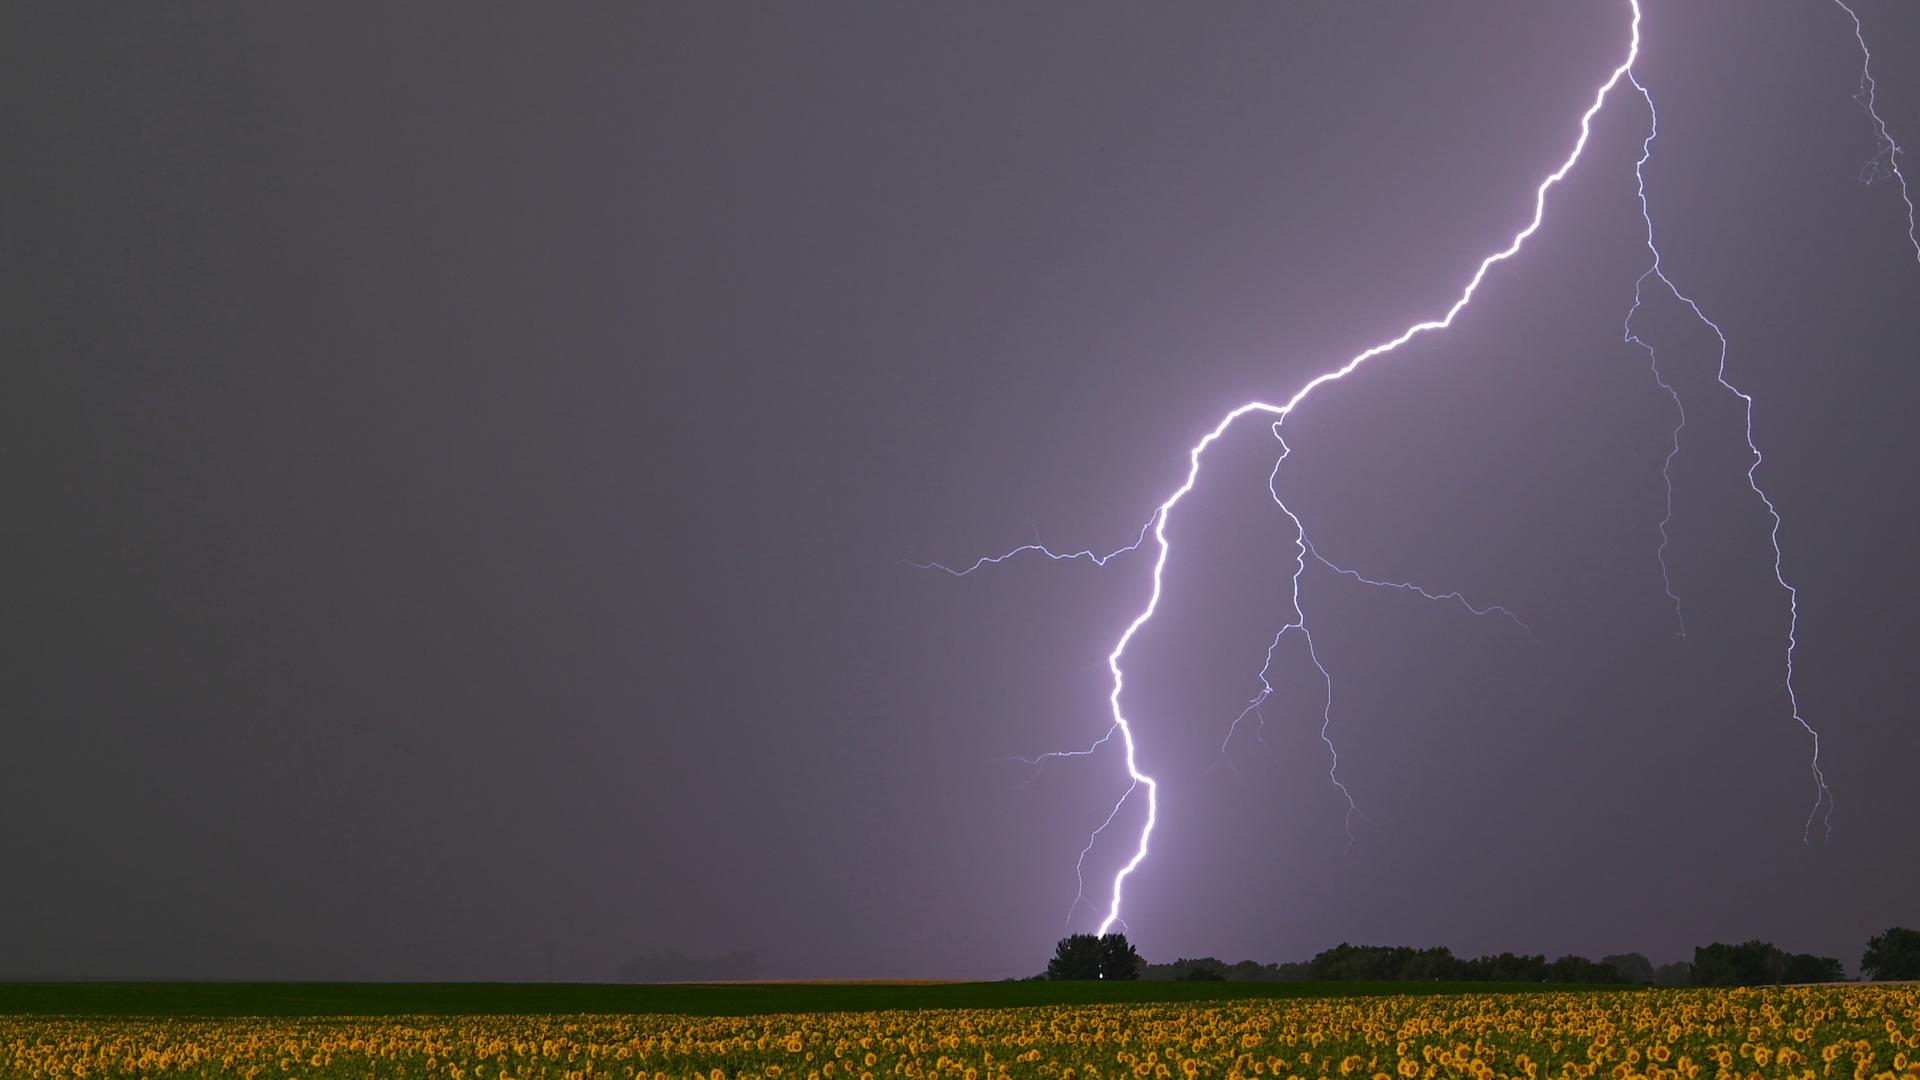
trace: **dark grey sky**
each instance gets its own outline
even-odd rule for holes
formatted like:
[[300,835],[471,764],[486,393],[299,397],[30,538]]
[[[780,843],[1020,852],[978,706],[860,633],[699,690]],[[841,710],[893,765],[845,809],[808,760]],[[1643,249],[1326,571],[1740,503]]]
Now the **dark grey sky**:
[[[1030,772],[1002,759],[1085,743],[1104,729],[1105,653],[1145,595],[1147,565],[1018,563],[960,582],[905,562],[964,559],[1029,541],[1117,547],[1180,480],[1191,441],[1240,400],[1284,397],[1327,365],[1446,307],[1478,259],[1511,236],[1625,42],[1626,4],[619,5],[9,6],[0,21],[6,124],[6,660],[0,670],[0,974],[527,979],[604,978],[635,953],[758,951],[769,975],[1011,975],[1034,971],[1065,924],[1077,853],[1122,786],[1111,755]],[[1691,635],[1677,640],[1653,560],[1670,405],[1619,330],[1644,260],[1632,174],[1646,111],[1617,92],[1528,250],[1495,272],[1454,328],[1380,360],[1295,415],[1284,490],[1330,558],[1514,608],[1538,633],[1310,572],[1302,588],[1335,692],[1342,775],[1370,818],[1348,851],[1319,733],[1317,675],[1283,650],[1265,736],[1219,768],[1216,750],[1284,613],[1290,534],[1262,490],[1274,447],[1259,423],[1223,438],[1176,523],[1163,612],[1130,653],[1129,707],[1164,799],[1154,855],[1134,878],[1126,916],[1145,955],[1298,958],[1342,940],[1680,957],[1701,941],[1759,936],[1855,961],[1868,934],[1920,916],[1913,402],[1920,280],[1894,187],[1856,181],[1873,139],[1852,97],[1860,61],[1845,15],[1825,2],[1653,3],[1640,71],[1663,108],[1649,181],[1670,271],[1729,332],[1731,374],[1750,390],[1803,617],[1798,686],[1839,800],[1831,843],[1800,844],[1808,745],[1786,712],[1765,517],[1744,484],[1738,403],[1712,385],[1713,340],[1664,301],[1644,321],[1688,407],[1669,557]],[[1920,140],[1920,8],[1865,0],[1884,117]],[[1087,862],[1097,884],[1125,853],[1124,817]]]

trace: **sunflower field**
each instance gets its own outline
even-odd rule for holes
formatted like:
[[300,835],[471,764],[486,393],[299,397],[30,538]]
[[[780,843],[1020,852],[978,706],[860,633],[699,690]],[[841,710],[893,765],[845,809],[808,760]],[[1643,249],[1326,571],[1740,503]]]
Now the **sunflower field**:
[[1352,998],[712,1017],[662,1015],[264,1018],[124,1018],[0,1017],[0,1076],[42,1078],[147,1076],[545,1078],[637,1077],[652,1080],[1018,1080],[1248,1080],[1587,1080],[1920,1080],[1920,986],[1841,985],[1720,990],[1663,990]]

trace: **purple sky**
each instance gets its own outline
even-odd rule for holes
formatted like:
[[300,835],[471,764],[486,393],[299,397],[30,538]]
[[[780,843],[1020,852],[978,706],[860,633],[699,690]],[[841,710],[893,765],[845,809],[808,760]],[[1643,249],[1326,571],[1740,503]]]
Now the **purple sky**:
[[[8,123],[8,565],[0,799],[0,975],[605,979],[634,954],[756,952],[769,976],[1005,976],[1035,972],[1066,925],[1077,854],[1126,783],[1111,753],[1032,770],[1005,759],[1087,744],[1106,728],[1107,651],[1146,597],[1148,562],[1015,562],[963,580],[910,568],[1019,546],[1119,547],[1186,474],[1186,449],[1236,403],[1271,399],[1449,304],[1478,261],[1513,235],[1626,42],[1625,0],[1574,5],[612,4],[566,8],[11,8],[0,19]],[[1258,421],[1223,437],[1175,521],[1161,613],[1129,650],[1127,704],[1162,817],[1123,914],[1145,956],[1300,959],[1342,940],[1679,959],[1701,942],[1759,937],[1855,963],[1868,935],[1920,917],[1913,425],[1920,278],[1895,187],[1857,180],[1873,150],[1850,21],[1829,2],[1648,3],[1639,73],[1662,109],[1648,183],[1669,272],[1730,335],[1729,372],[1748,391],[1802,616],[1797,685],[1838,799],[1832,842],[1800,843],[1813,783],[1781,682],[1785,618],[1762,508],[1745,485],[1740,403],[1713,384],[1714,339],[1667,299],[1637,323],[1687,407],[1668,558],[1689,631],[1678,639],[1655,559],[1672,406],[1620,329],[1646,258],[1633,178],[1647,111],[1623,86],[1523,254],[1493,271],[1455,327],[1374,361],[1290,418],[1282,491],[1329,559],[1518,611],[1537,632],[1309,569],[1301,588],[1334,689],[1341,776],[1366,814],[1349,849],[1320,731],[1320,678],[1291,643],[1277,657],[1264,737],[1217,752],[1289,607],[1292,527],[1264,492],[1275,444]],[[1864,0],[1883,117],[1920,143],[1920,9]],[[1124,813],[1087,860],[1100,893],[1138,828]]]

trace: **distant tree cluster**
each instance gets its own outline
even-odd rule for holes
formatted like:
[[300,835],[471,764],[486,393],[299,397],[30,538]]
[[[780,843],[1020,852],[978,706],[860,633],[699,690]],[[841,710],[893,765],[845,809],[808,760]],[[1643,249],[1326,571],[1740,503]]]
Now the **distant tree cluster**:
[[1620,981],[1635,985],[1651,984],[1655,982],[1655,968],[1646,957],[1638,953],[1629,953],[1603,956],[1599,963],[1611,969],[1620,977]]
[[1542,955],[1501,954],[1473,959],[1456,958],[1448,948],[1415,949],[1408,947],[1343,945],[1321,952],[1306,963],[1261,964],[1250,960],[1229,965],[1212,957],[1179,960],[1171,964],[1147,966],[1144,978],[1162,980],[1274,982],[1325,981],[1476,981],[1611,983],[1648,982],[1654,979],[1653,966],[1640,954],[1608,957],[1599,962],[1571,955],[1550,962]]
[[745,981],[756,979],[761,975],[761,965],[757,953],[741,951],[712,956],[690,956],[674,951],[637,956],[619,966],[616,972],[616,981],[637,983]]
[[1145,966],[1137,951],[1127,940],[1124,934],[1110,933],[1105,935],[1077,934],[1062,939],[1057,943],[1055,955],[1048,963],[1045,977],[1050,980],[1137,980]]
[[[1471,959],[1456,958],[1446,947],[1361,946],[1344,943],[1301,963],[1262,964],[1251,960],[1228,964],[1213,957],[1181,958],[1170,964],[1146,964],[1123,936],[1079,934],[1060,940],[1045,979],[1130,979],[1239,982],[1380,981],[1544,982],[1673,986],[1747,986],[1845,981],[1840,960],[1811,954],[1788,953],[1768,942],[1755,940],[1736,945],[1717,943],[1696,948],[1693,962],[1678,961],[1656,967],[1641,953],[1607,955],[1597,962],[1571,954],[1549,962],[1544,955],[1497,954]],[[1896,927],[1870,939],[1861,961],[1862,976],[1874,980],[1920,980],[1920,931]]]
[[1248,960],[1229,965],[1213,957],[1181,958],[1170,964],[1148,964],[1143,973],[1143,979],[1158,981],[1299,982],[1311,980],[1312,976],[1308,965],[1299,963],[1264,964]]
[[1697,986],[1746,986],[1842,981],[1845,972],[1837,959],[1809,954],[1790,954],[1767,942],[1755,940],[1736,945],[1717,943],[1696,948],[1691,973],[1691,984]]
[[1452,981],[1507,982],[1621,983],[1626,979],[1613,967],[1571,954],[1549,962],[1544,955],[1497,954],[1471,959],[1457,958],[1445,947],[1418,950],[1406,947],[1356,946],[1345,943],[1316,955],[1308,965],[1317,981]]
[[[1834,982],[1846,979],[1839,959],[1786,952],[1770,943],[1756,940],[1736,945],[1717,943],[1696,948],[1693,962],[1680,961],[1656,966],[1640,953],[1607,955],[1597,962],[1571,954],[1549,962],[1544,955],[1497,954],[1471,959],[1456,958],[1447,947],[1422,949],[1344,944],[1322,952],[1306,963],[1223,962],[1213,957],[1182,958],[1170,964],[1144,964],[1142,977],[1152,980],[1262,982],[1333,981],[1419,981],[1542,982],[1676,986],[1741,986]],[[1876,980],[1920,979],[1920,931],[1895,927],[1871,939],[1860,963],[1863,977]]]
[[1882,934],[1871,938],[1861,960],[1861,969],[1864,977],[1874,980],[1909,980],[1920,979],[1920,931],[1894,926]]
[[1654,985],[1666,987],[1682,987],[1691,985],[1692,973],[1692,965],[1686,961],[1675,961],[1655,967],[1652,981]]

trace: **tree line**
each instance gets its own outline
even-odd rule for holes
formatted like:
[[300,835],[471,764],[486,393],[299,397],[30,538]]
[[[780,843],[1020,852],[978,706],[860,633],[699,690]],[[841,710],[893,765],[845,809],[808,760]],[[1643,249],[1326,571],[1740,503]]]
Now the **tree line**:
[[[1549,962],[1544,955],[1503,953],[1470,959],[1455,957],[1447,947],[1362,946],[1343,943],[1304,962],[1265,964],[1248,960],[1229,965],[1212,957],[1178,959],[1170,964],[1147,964],[1123,934],[1077,934],[1061,939],[1042,979],[1130,979],[1208,981],[1384,981],[1543,982],[1679,986],[1745,986],[1843,981],[1845,974],[1839,959],[1788,952],[1760,939],[1738,944],[1715,943],[1695,948],[1694,959],[1656,966],[1640,953],[1609,955],[1597,961],[1570,954]],[[1861,960],[1862,976],[1871,980],[1920,979],[1920,931],[1894,927],[1870,939]]]

